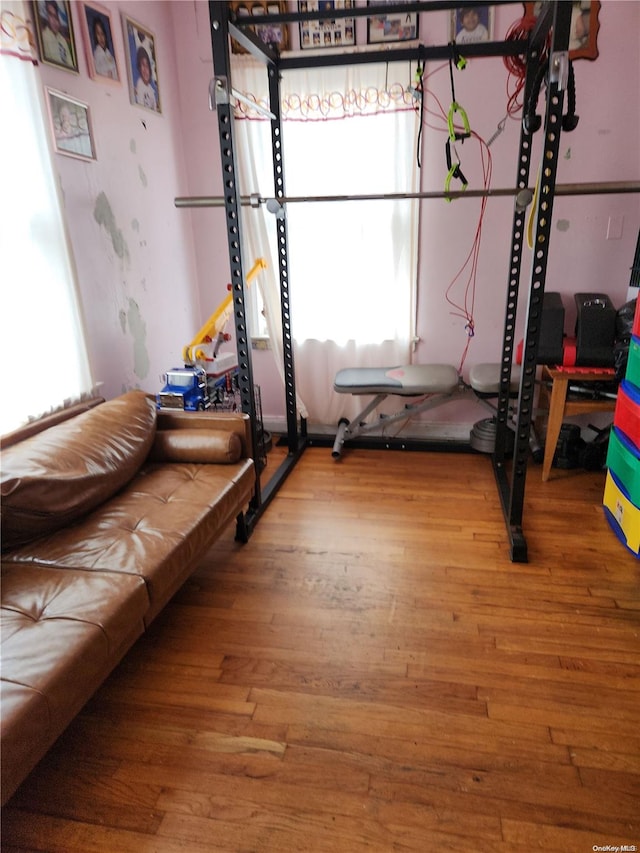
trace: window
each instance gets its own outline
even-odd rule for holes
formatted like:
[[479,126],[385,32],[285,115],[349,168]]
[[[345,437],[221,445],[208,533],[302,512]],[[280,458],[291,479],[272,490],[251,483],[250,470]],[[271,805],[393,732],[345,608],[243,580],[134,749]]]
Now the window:
[[[295,340],[297,386],[313,421],[333,422],[336,405],[349,406],[347,401],[329,403],[328,391],[338,368],[408,361],[414,326],[418,211],[416,199],[369,201],[304,202],[287,204],[287,213],[292,331]],[[284,73],[282,83],[283,142],[287,197],[416,192],[418,179],[415,157],[418,119],[402,82],[392,83],[394,68],[384,64]],[[269,122],[254,119],[249,107],[239,106],[236,137],[242,194],[258,193],[264,197],[274,196]],[[243,216],[246,258],[267,257],[270,269],[260,280],[274,348],[280,335],[273,331],[273,318],[279,311],[276,231],[271,212],[244,208]],[[264,68],[245,61],[234,74],[234,87],[253,99],[266,103]],[[406,64],[396,70],[399,77],[407,76]]]
[[[392,340],[409,342],[411,331],[411,303],[415,256],[415,200],[393,201],[349,201],[294,203],[287,208],[288,222],[293,327],[294,337],[300,344],[306,340],[331,340],[343,345],[349,340],[366,345]],[[414,189],[414,113],[404,111],[352,117],[343,120],[287,122],[283,131],[286,162],[287,195],[295,196],[348,195],[407,192]]]
[[0,134],[0,158],[3,165],[3,189],[0,199],[0,256],[2,260],[2,319],[0,325],[0,351],[4,370],[0,414],[0,433],[6,433],[35,416],[91,392],[92,383],[75,283],[74,268],[62,215],[56,175],[52,163],[42,86],[31,59],[28,27],[20,14],[21,4],[3,4],[0,61],[0,100],[6,121]]

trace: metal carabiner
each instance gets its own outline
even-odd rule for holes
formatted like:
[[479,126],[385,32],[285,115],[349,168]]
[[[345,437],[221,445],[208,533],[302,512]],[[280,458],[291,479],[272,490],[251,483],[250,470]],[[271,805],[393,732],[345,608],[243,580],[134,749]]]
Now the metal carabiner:
[[[448,169],[448,173],[445,180],[445,193],[450,192],[450,185],[453,178],[457,179],[461,181],[462,185],[461,192],[467,189],[468,183],[460,168],[460,161],[454,162],[451,153],[451,140],[447,138],[446,147],[446,160]],[[444,199],[449,203],[454,199],[450,198]]]
[[[462,106],[453,100],[449,109],[448,116],[448,121],[449,139],[453,142],[458,141],[463,141],[471,136],[471,130],[468,118],[466,112]],[[454,118],[456,113],[459,114],[463,125],[463,133],[457,132],[454,125]]]

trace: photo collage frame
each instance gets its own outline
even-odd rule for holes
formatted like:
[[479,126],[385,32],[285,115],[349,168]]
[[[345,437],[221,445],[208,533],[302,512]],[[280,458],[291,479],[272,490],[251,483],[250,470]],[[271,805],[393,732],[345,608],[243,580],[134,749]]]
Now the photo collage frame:
[[[339,47],[354,46],[356,42],[355,18],[349,17],[338,17],[333,19],[323,19],[300,22],[299,27],[301,49],[334,48]],[[329,0],[325,2],[321,0],[300,0],[298,6],[300,12],[324,11],[338,9],[349,9],[355,5],[355,0]]]
[[[269,0],[237,0],[229,3],[229,7],[239,17],[250,17],[254,15],[270,14],[287,11],[286,0],[278,0],[278,2],[269,2]],[[266,44],[274,45],[278,51],[289,50],[289,32],[287,24],[277,24],[252,27],[256,35]],[[244,48],[232,39],[232,52],[237,53],[247,53]]]

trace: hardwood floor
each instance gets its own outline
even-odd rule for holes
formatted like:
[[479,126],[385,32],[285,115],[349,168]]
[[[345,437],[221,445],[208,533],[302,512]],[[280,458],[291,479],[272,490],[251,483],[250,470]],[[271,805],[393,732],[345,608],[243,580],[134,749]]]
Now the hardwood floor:
[[640,845],[640,566],[611,533],[601,508],[605,474],[580,471],[557,472],[543,485],[539,467],[531,466],[527,481],[525,524],[530,562],[512,564],[491,466],[485,456],[356,450],[335,464],[328,449],[309,449],[263,516],[247,546],[235,543],[230,530],[6,806],[3,817],[3,850],[72,853],[201,853],[205,851],[481,851],[592,851],[604,846]]

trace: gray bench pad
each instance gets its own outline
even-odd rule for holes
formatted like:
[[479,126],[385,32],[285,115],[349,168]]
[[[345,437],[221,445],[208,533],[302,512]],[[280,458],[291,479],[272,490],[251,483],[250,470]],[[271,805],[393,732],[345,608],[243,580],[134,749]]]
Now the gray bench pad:
[[[500,381],[500,365],[496,363],[482,363],[474,365],[470,370],[469,375],[469,383],[475,392],[479,394],[497,395],[499,391]],[[511,371],[510,394],[517,394],[519,389],[520,375],[520,367],[514,364]]]
[[[433,393],[451,394],[458,386],[459,378],[456,370],[452,365],[442,364],[431,364],[427,365],[408,365],[389,368],[349,368],[338,371],[334,381],[334,390],[338,393],[357,395],[372,394],[384,394],[406,396],[416,396]],[[475,365],[470,369],[469,384],[477,394],[495,395],[499,392],[500,374],[500,365],[496,363],[484,363]],[[520,367],[513,366],[511,374],[510,393],[517,393],[520,379]]]
[[354,394],[389,394],[405,396],[414,396],[430,393],[452,393],[458,385],[458,375],[454,366],[443,364],[432,364],[430,365],[412,365],[389,368],[349,368],[338,371],[334,381],[334,390],[339,393]]

